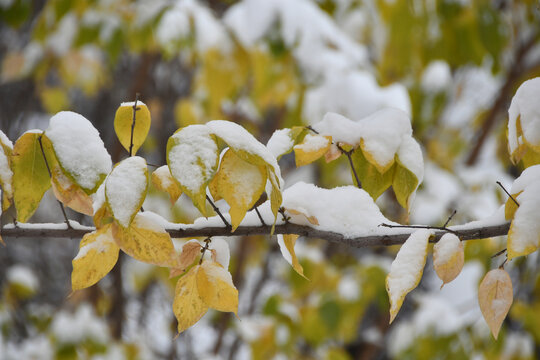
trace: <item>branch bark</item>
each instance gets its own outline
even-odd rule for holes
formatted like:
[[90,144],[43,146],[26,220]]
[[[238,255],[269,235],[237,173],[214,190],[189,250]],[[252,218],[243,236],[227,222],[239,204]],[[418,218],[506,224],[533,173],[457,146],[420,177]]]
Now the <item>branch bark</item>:
[[[380,227],[374,230],[374,234],[355,237],[348,237],[340,233],[317,229],[311,226],[289,223],[275,225],[274,234],[295,234],[311,238],[318,238],[359,248],[381,246],[387,246],[403,244],[415,229],[403,228],[398,230],[394,229],[387,229]],[[72,228],[68,228],[63,224],[59,224],[55,229],[48,224],[34,224],[30,227],[7,225],[1,229],[1,235],[4,239],[9,238],[30,237],[65,238],[80,238],[85,234],[96,229],[89,227],[73,226],[72,222]],[[178,238],[253,235],[270,235],[272,227],[268,225],[248,226],[239,226],[234,233],[228,228],[220,226],[196,227],[186,224],[183,228],[171,229],[166,229],[172,238]],[[448,228],[462,240],[480,239],[498,236],[507,235],[510,225],[509,221],[499,224],[473,227],[453,226]],[[430,241],[435,242],[448,231],[444,230],[435,230],[435,235]]]

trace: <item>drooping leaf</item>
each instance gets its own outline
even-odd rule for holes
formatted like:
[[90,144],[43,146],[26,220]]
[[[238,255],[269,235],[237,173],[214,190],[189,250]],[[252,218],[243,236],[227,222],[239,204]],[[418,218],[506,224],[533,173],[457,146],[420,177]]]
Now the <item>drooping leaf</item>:
[[172,205],[174,205],[183,192],[178,185],[174,180],[167,165],[164,165],[155,170],[151,175],[151,179],[154,186],[159,190],[168,193]]
[[[515,201],[510,198],[508,198],[505,204],[505,219],[508,220],[512,220],[514,217],[515,213],[518,208],[518,206],[515,202]],[[515,194],[512,195],[513,199],[516,199],[522,192],[521,190],[519,193]]]
[[478,294],[479,305],[483,315],[495,339],[497,339],[500,328],[510,308],[513,301],[513,292],[512,283],[510,277],[506,271],[502,269],[495,269],[488,272],[480,284]]
[[[117,137],[124,148],[129,152],[132,143],[132,147],[130,155],[135,155],[145,140],[149,131],[151,123],[151,117],[147,106],[142,101],[137,101],[136,103],[135,120],[133,115],[134,111],[135,102],[130,102],[122,103],[116,112],[114,122],[114,127]],[[133,127],[133,136],[132,131],[133,119],[135,123]]]
[[4,211],[10,206],[13,195],[13,185],[12,187],[13,172],[11,168],[11,158],[13,149],[13,145],[4,133],[0,129],[0,186],[3,192],[2,210]]
[[190,266],[191,266],[196,259],[201,253],[202,246],[197,240],[193,239],[184,244],[182,247],[182,251],[179,257],[178,263],[177,267],[171,270],[169,277],[173,277],[177,276],[181,274]]
[[302,126],[296,126],[292,128],[279,129],[274,132],[271,137],[268,141],[266,145],[268,149],[276,158],[278,160],[284,155],[290,153],[293,149],[294,145],[299,141],[302,140],[309,130]]
[[38,132],[26,132],[15,143],[12,154],[12,158],[14,202],[17,210],[17,219],[21,222],[27,222],[37,208],[44,194],[51,185],[51,181],[38,139],[42,136],[43,149],[49,165],[53,167],[56,163],[56,159],[50,142],[47,137]]
[[177,258],[172,241],[169,234],[164,230],[162,226],[145,213],[138,213],[135,217],[130,226],[126,228],[113,224],[113,235],[116,242],[120,248],[126,253],[136,259],[148,263],[168,267],[176,267],[177,263]]
[[137,156],[127,158],[115,165],[112,171],[107,178],[105,185],[105,193],[106,201],[115,219],[125,228],[129,226],[142,205],[146,196],[148,185],[148,172],[145,159]]
[[52,169],[52,189],[56,198],[64,204],[77,212],[92,216],[93,214],[92,198],[77,185],[71,181],[71,179],[64,174],[62,168],[58,165]]
[[[265,191],[270,191],[270,196],[271,210],[274,216],[274,226],[277,219],[277,215],[280,207],[283,201],[283,197],[281,192],[279,179],[273,170],[267,167],[267,175],[271,186]],[[271,231],[273,233],[273,227]]]
[[311,216],[302,211],[302,209],[289,209],[285,208],[286,212],[292,215],[300,215],[306,219],[310,224],[315,225],[319,225],[318,219],[315,216],[311,215]]
[[73,291],[89,287],[93,285],[109,273],[116,263],[118,258],[119,248],[114,241],[112,234],[111,223],[93,232],[85,234],[80,243],[80,248],[77,256],[73,259],[72,285]]
[[191,125],[187,127],[179,129],[174,135],[169,138],[167,145],[167,163],[173,177],[178,183],[183,192],[187,194],[192,200],[194,204],[204,216],[207,216],[206,205],[206,188],[214,176],[217,170],[219,157],[216,139],[205,125]]
[[295,243],[299,236],[295,234],[286,234],[284,235],[277,235],[278,241],[282,255],[298,274],[307,279],[303,272],[303,268],[299,262],[297,257],[295,253],[294,247]]
[[200,268],[199,264],[189,270],[186,274],[179,279],[176,285],[173,306],[173,311],[178,322],[178,332],[180,333],[193,325],[208,311],[208,307],[199,295],[197,283],[197,275]]
[[307,134],[301,143],[294,146],[295,158],[297,168],[298,167],[303,166],[309,164],[318,159],[326,153],[329,149],[331,145],[332,141],[331,136],[324,136],[313,134]]
[[[361,149],[357,148],[353,152],[351,156],[356,173],[361,183],[363,189],[369,193],[375,200],[391,185],[394,178],[395,166],[393,166],[384,173],[381,174],[378,169],[365,158]],[[352,178],[356,185],[356,180],[351,168]]]
[[218,263],[214,261],[210,261],[206,260],[198,268],[196,280],[198,292],[202,300],[209,307],[224,312],[232,312],[237,314],[238,308],[238,292],[233,283],[231,274]]
[[266,168],[262,166],[253,165],[243,160],[235,154],[234,150],[228,149],[222,158],[218,173],[216,175],[215,179],[219,196],[227,201],[230,206],[231,223],[233,232],[239,226],[246,213],[258,200],[264,191],[266,183]]
[[112,164],[110,156],[105,148],[97,130],[94,127],[86,118],[79,114],[67,111],[62,111],[52,117],[48,128],[44,134],[50,139],[57,159],[65,174],[70,177],[73,182],[79,186],[88,194],[94,193],[110,171]]
[[433,235],[433,231],[426,229],[420,229],[411,234],[404,244],[402,245],[391,266],[390,272],[386,278],[386,287],[390,302],[390,323],[393,321],[400,309],[406,295],[416,287],[420,281],[426,261],[429,238]]
[[438,276],[443,282],[441,287],[455,279],[458,276],[462,269],[464,264],[464,249],[463,244],[457,236],[450,233],[446,233],[441,238],[434,246],[433,251],[433,260],[434,268]]
[[414,194],[419,184],[419,181],[415,174],[408,169],[400,163],[399,158],[396,164],[394,178],[392,184],[393,189],[397,199],[400,205],[404,208],[408,210],[411,204],[412,195]]

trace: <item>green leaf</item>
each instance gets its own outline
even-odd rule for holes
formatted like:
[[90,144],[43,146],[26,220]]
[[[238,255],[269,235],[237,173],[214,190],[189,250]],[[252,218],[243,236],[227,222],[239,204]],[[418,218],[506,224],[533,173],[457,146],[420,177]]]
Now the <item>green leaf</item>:
[[418,179],[414,173],[409,170],[401,164],[397,157],[395,172],[393,181],[392,185],[397,199],[400,205],[404,208],[408,210],[409,208],[411,196],[417,188],[419,183]]
[[[363,152],[359,146],[353,152],[351,156],[355,169],[361,183],[363,189],[371,195],[374,200],[375,200],[387,189],[392,185],[396,166],[392,165],[389,170],[381,174],[378,169],[367,160],[363,154]],[[353,182],[357,185],[354,175],[351,168],[351,173],[353,178]]]

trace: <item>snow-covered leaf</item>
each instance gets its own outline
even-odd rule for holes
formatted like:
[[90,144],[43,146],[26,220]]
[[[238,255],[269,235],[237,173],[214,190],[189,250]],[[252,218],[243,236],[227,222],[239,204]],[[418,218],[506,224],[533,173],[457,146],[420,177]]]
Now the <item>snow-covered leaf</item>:
[[127,158],[115,165],[112,171],[106,179],[105,190],[106,201],[114,217],[120,225],[126,228],[130,225],[134,217],[141,207],[146,196],[148,185],[148,172],[145,159],[137,156]]
[[266,146],[271,153],[279,160],[280,157],[291,152],[293,150],[293,146],[297,143],[297,141],[303,137],[309,130],[304,127],[297,126],[292,128],[279,129],[274,132],[268,141]]
[[[505,219],[507,220],[511,220],[514,218],[516,210],[518,209],[518,205],[509,197],[506,202],[505,205]],[[516,194],[512,194],[513,199],[516,199],[522,192],[522,191]]]
[[506,271],[502,269],[495,269],[488,272],[480,284],[478,292],[478,299],[481,311],[495,339],[497,339],[500,328],[513,302],[513,292],[512,283],[510,277]]
[[293,147],[295,154],[295,159],[297,167],[303,166],[309,164],[318,159],[326,153],[329,149],[331,145],[332,141],[331,136],[324,136],[313,134],[307,134],[301,143],[296,145]]
[[122,103],[116,112],[114,120],[114,127],[117,137],[124,148],[129,152],[131,143],[132,143],[132,149],[130,155],[135,155],[140,147],[144,142],[150,129],[151,121],[150,113],[147,106],[141,101],[136,102],[135,122],[132,136],[133,115],[135,102],[130,102]]
[[238,292],[233,283],[232,280],[231,274],[218,263],[216,262],[206,260],[198,268],[196,279],[198,292],[203,301],[208,307],[224,312],[232,312],[237,314],[238,308]]
[[152,184],[159,190],[168,193],[172,206],[176,202],[181,195],[182,191],[179,186],[174,180],[167,165],[164,165],[155,170],[152,174],[151,177]]
[[51,185],[50,177],[43,156],[40,146],[39,139],[42,136],[43,149],[48,162],[49,166],[55,166],[56,162],[56,158],[49,139],[40,132],[30,131],[23,134],[15,143],[12,154],[13,184],[13,195],[15,206],[17,210],[17,219],[21,222],[27,222],[37,208],[44,194]]
[[123,251],[137,260],[156,265],[168,267],[177,267],[177,257],[170,235],[166,232],[162,226],[145,213],[138,213],[135,217],[130,226],[126,228],[113,224],[113,235],[116,242]]
[[216,175],[215,180],[219,197],[225,199],[230,206],[231,223],[233,232],[239,226],[246,213],[258,200],[264,191],[266,182],[266,167],[259,165],[253,165],[243,160],[235,154],[234,150],[228,149],[222,158],[218,173]]
[[443,282],[441,287],[455,279],[458,276],[462,269],[464,264],[464,249],[463,244],[457,236],[451,233],[446,233],[441,238],[434,246],[433,251],[433,260],[434,268],[438,276]]
[[295,234],[289,234],[281,235],[277,235],[278,242],[282,255],[298,274],[307,279],[303,272],[303,268],[299,262],[297,257],[295,253],[294,247],[295,243],[299,236]]
[[[363,189],[369,193],[375,200],[387,189],[391,186],[394,178],[395,166],[388,169],[385,173],[381,174],[378,169],[365,158],[361,149],[357,148],[352,154],[352,159],[355,170]],[[356,185],[356,180],[351,170],[352,178]]]
[[79,186],[89,194],[94,193],[110,171],[112,164],[110,156],[104,146],[104,144],[99,135],[99,133],[87,119],[81,115],[70,111],[62,111],[52,117],[48,128],[44,133],[50,140],[59,163],[67,175],[72,178],[73,182]]
[[197,275],[200,268],[199,264],[189,270],[186,274],[179,279],[176,285],[173,306],[173,311],[178,322],[178,332],[180,333],[195,324],[208,310],[208,305],[205,304],[199,294],[197,283]]
[[426,260],[429,239],[433,234],[433,230],[424,229],[420,229],[411,234],[404,244],[402,245],[391,266],[390,272],[386,278],[386,287],[390,302],[390,323],[394,320],[400,309],[406,295],[418,285],[422,276]]
[[56,198],[64,204],[77,212],[92,216],[94,212],[93,209],[92,198],[77,185],[71,181],[69,177],[65,175],[62,169],[58,164],[52,170],[52,189]]
[[78,255],[73,260],[73,269],[71,277],[73,291],[89,287],[93,285],[109,273],[116,263],[118,258],[119,248],[114,241],[111,228],[111,223],[93,232],[85,234],[80,243]]
[[169,138],[167,145],[167,163],[173,177],[178,183],[183,192],[187,194],[202,214],[206,216],[206,187],[212,179],[217,171],[219,157],[216,140],[208,128],[204,125],[191,125],[184,128],[179,129],[174,135]]
[[11,159],[13,147],[12,143],[0,129],[0,186],[3,192],[3,197],[2,210],[6,210],[10,206],[11,200],[13,197],[13,189],[12,184],[13,172],[11,168]]

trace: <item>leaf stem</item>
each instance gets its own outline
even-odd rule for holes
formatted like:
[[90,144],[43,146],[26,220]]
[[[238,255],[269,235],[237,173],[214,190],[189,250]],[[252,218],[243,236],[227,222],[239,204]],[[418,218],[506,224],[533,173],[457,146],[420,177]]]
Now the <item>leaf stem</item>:
[[138,108],[137,107],[137,103],[139,100],[140,93],[136,93],[136,98],[134,102],[133,109],[133,115],[131,129],[130,144],[129,151],[129,155],[131,158],[132,154],[133,144],[134,130],[136,122],[136,111],[140,109]]
[[[43,132],[38,138],[38,140],[40,147],[41,152],[47,169],[50,179],[52,179],[52,173],[46,156],[44,150],[42,142],[42,140]],[[71,226],[64,207],[63,203],[59,200],[57,199],[58,204],[59,204],[66,224],[68,228],[69,229],[73,228]]]
[[207,200],[210,204],[215,212],[216,212],[223,222],[228,229],[232,228],[232,227],[227,221],[220,211],[207,194],[206,197]]
[[209,244],[211,243],[211,239],[212,238],[208,237],[203,241],[205,242],[205,246],[201,248],[201,257],[199,261],[199,265],[201,265],[202,264],[205,253],[209,248]]
[[503,190],[509,197],[517,206],[521,206],[520,205],[517,201],[506,189],[501,183],[500,181],[496,181],[496,182]]

